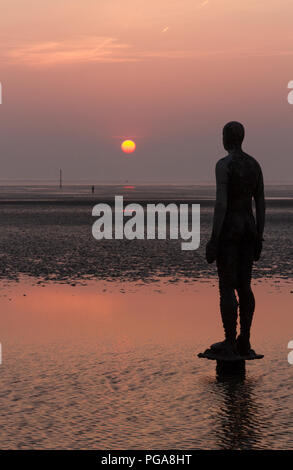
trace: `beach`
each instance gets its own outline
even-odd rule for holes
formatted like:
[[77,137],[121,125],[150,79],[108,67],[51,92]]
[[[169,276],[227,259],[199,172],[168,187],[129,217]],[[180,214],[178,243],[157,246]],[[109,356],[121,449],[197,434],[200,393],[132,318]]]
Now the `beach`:
[[[215,267],[207,264],[205,258],[205,246],[211,231],[215,188],[210,186],[154,185],[150,186],[130,185],[131,189],[122,185],[101,185],[96,194],[91,196],[89,186],[81,186],[59,189],[53,186],[37,187],[2,188],[0,192],[0,214],[1,218],[0,235],[0,277],[7,279],[17,279],[20,274],[31,276],[33,282],[53,280],[64,282],[79,282],[90,279],[151,282],[158,277],[169,277],[175,282],[183,279],[188,281],[216,276]],[[114,204],[114,195],[123,195],[125,203],[134,201],[145,205],[149,202],[200,204],[201,213],[200,228],[200,246],[198,250],[181,251],[181,240],[95,240],[92,235],[92,225],[96,219],[91,215],[94,205],[101,202]],[[293,271],[291,260],[292,253],[293,191],[291,187],[276,186],[269,189],[267,197],[267,225],[265,233],[264,252],[260,263],[255,264],[254,277],[258,278],[262,277],[292,279]]]
[[[1,448],[14,449],[249,449],[291,449],[293,440],[292,427],[293,410],[291,397],[292,367],[288,362],[288,342],[293,339],[292,322],[292,232],[293,210],[292,187],[270,187],[267,196],[267,219],[263,258],[255,264],[253,285],[256,297],[256,308],[252,338],[253,348],[265,355],[264,359],[247,363],[245,376],[224,380],[216,375],[214,362],[198,358],[197,354],[223,336],[218,303],[218,291],[215,265],[207,265],[204,252],[211,228],[214,199],[214,186],[147,186],[129,184],[100,186],[92,196],[88,186],[62,188],[33,186],[5,187],[0,192],[0,291],[2,360],[0,393],[2,406],[0,424],[3,431],[0,440]],[[197,251],[181,251],[179,240],[95,240],[91,234],[93,205],[99,202],[112,202],[116,194],[124,195],[126,201],[169,201],[201,204],[201,244]]]

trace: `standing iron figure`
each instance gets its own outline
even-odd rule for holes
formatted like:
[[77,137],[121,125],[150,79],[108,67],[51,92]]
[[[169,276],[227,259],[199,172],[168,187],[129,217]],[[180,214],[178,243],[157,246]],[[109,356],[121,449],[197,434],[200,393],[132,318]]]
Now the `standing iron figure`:
[[[216,180],[217,188],[213,222],[212,236],[206,247],[206,258],[209,264],[216,261],[219,279],[220,303],[221,314],[226,340],[212,345],[210,351],[213,353],[231,357],[236,356],[245,356],[252,359],[257,357],[250,344],[250,332],[255,306],[255,301],[251,286],[251,280],[253,261],[258,261],[261,255],[265,220],[265,206],[263,176],[259,163],[241,149],[245,133],[243,125],[238,122],[228,122],[223,129],[223,143],[228,155],[218,161],[216,167]],[[238,306],[240,319],[240,335],[236,337],[237,328]],[[252,203],[253,198],[255,202],[256,214],[256,222],[253,214]],[[238,295],[238,302],[236,297],[235,290]]]

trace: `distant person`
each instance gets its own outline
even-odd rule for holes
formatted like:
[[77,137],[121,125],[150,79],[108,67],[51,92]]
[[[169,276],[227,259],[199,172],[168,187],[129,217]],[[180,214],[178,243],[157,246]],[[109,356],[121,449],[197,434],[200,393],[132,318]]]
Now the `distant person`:
[[[243,125],[238,122],[228,122],[223,129],[223,143],[228,155],[217,162],[216,167],[216,182],[217,186],[212,233],[211,238],[206,247],[206,258],[209,264],[216,260],[219,279],[220,301],[221,316],[225,333],[225,340],[210,347],[214,350],[229,355],[233,354],[248,355],[253,354],[250,343],[250,332],[255,306],[255,301],[251,286],[251,278],[253,261],[258,261],[261,255],[265,220],[265,209],[264,188],[262,171],[258,162],[242,150],[242,144],[245,133]],[[240,320],[240,334],[236,340],[237,317],[238,302],[234,291],[238,292]],[[253,214],[252,199],[254,199],[256,208],[256,222]]]
[[92,184],[91,191],[93,195],[95,191],[95,186],[93,185]]

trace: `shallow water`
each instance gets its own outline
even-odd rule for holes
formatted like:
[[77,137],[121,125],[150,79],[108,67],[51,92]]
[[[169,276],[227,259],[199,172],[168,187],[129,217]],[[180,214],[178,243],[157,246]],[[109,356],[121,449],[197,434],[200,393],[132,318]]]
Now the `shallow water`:
[[246,376],[232,379],[215,376],[215,362],[197,358],[196,354],[223,336],[218,309],[218,291],[213,279],[188,284],[181,281],[174,283],[162,279],[149,285],[131,282],[88,282],[86,286],[74,286],[51,283],[32,286],[31,279],[22,277],[19,283],[2,281],[0,292],[2,357],[0,395],[1,410],[0,424],[1,428],[0,447],[26,449],[31,448],[150,449],[291,449],[293,444],[292,366],[287,363],[288,341],[293,339],[292,318],[292,282],[276,279],[269,282],[262,279],[255,283],[257,307],[253,331],[253,344],[258,351],[266,354],[264,360],[247,362]]

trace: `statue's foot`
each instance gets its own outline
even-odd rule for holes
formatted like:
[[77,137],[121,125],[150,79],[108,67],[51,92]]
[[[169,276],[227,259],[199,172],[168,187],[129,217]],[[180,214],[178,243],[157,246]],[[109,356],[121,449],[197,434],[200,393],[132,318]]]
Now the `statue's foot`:
[[244,356],[250,355],[250,351],[252,351],[255,353],[253,350],[251,350],[251,347],[249,339],[244,338],[241,334],[237,337],[236,343],[237,349],[239,355]]
[[210,349],[216,353],[217,353],[229,356],[237,355],[236,343],[234,344],[225,340],[224,341],[215,343],[211,345]]
[[245,359],[252,360],[257,359],[261,359],[265,356],[263,354],[259,354],[254,351],[256,350],[250,349],[248,353],[244,355]]

